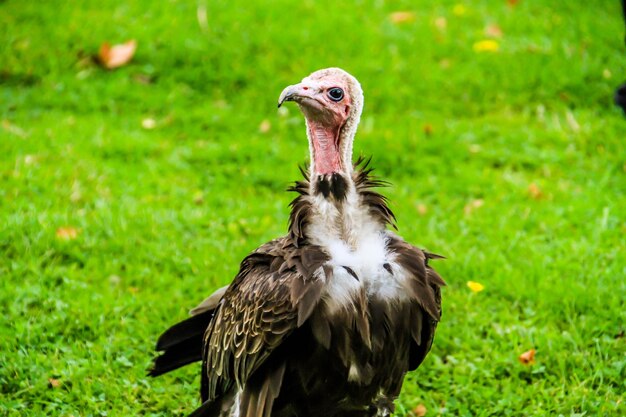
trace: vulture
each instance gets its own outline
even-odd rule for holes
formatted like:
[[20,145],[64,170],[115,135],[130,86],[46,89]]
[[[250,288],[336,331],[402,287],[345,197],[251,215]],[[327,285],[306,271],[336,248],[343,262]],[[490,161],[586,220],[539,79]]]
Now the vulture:
[[191,312],[191,317],[171,327],[159,337],[156,348],[160,353],[149,372],[154,377],[196,361],[202,361],[201,388],[202,405],[190,416],[228,417],[379,417],[392,415],[406,373],[417,368],[430,350],[441,313],[440,287],[446,284],[429,264],[429,260],[442,257],[417,248],[388,229],[395,228],[395,218],[384,197],[374,189],[387,184],[374,177],[368,161],[361,158],[352,164],[353,142],[362,111],[364,99],[360,84],[353,76],[338,68],[317,70],[297,84],[286,87],[279,96],[278,105],[295,101],[304,115],[311,159],[308,170],[301,169],[304,178],[289,189],[298,195],[292,202],[287,234],[260,246],[242,260],[238,273],[230,285],[216,291]]

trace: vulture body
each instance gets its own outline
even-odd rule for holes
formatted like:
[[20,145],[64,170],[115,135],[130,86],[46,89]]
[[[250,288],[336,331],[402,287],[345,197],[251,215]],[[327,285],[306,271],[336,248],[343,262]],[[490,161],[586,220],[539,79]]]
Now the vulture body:
[[352,144],[363,106],[363,95],[358,81],[343,70],[332,68],[315,72],[298,84],[286,88],[280,96],[279,105],[286,101],[296,101],[305,116],[311,156],[311,167],[291,189],[298,194],[291,204],[288,234],[261,246],[242,261],[239,273],[229,286],[218,290],[192,311],[191,317],[167,330],[156,344],[160,352],[150,373],[155,376],[202,359],[201,407],[191,415],[213,417],[348,417],[389,416],[394,410],[393,400],[399,395],[405,373],[419,366],[430,349],[441,312],[440,286],[446,285],[427,261],[439,257],[412,246],[386,228],[396,221],[385,198],[372,189],[385,184],[372,177],[367,161],[360,159],[352,165]]

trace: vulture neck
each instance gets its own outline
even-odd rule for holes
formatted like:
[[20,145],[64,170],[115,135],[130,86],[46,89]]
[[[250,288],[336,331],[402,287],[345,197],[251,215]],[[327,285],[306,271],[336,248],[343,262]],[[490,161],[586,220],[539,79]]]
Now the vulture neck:
[[[360,191],[369,187],[363,180],[361,186],[356,182],[359,174],[355,174],[352,162],[352,147],[358,119],[348,119],[342,126],[329,128],[307,119],[307,132],[309,139],[311,158],[311,165],[307,192],[310,209],[307,216],[305,233],[310,243],[329,248],[343,248],[349,252],[356,250],[363,245],[363,241],[371,241],[377,238],[386,227],[387,222],[372,215],[372,208],[365,203]],[[293,207],[297,213],[298,204]],[[372,196],[379,194],[368,192]],[[380,197],[384,204],[384,197]]]
[[360,107],[355,106],[349,117],[340,122],[335,122],[336,118],[321,118],[305,117],[309,142],[309,151],[311,155],[311,166],[309,170],[309,196],[320,196],[324,199],[334,203],[338,208],[345,203],[347,198],[352,194],[357,195],[353,177],[352,154],[352,145],[361,114]]
[[327,126],[322,123],[307,119],[306,121],[311,157],[311,171],[313,178],[320,175],[344,174],[349,176],[352,171],[351,159],[352,149],[352,144],[354,137],[354,133],[346,130],[347,123],[337,126]]

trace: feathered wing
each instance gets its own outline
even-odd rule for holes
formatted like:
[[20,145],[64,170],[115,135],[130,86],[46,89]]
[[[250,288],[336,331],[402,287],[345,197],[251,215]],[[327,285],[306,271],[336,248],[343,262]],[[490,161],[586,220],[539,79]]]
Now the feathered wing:
[[[220,403],[223,397],[232,396],[233,389],[245,387],[239,399],[241,416],[269,416],[273,402],[279,392],[285,365],[280,361],[266,362],[291,333],[305,322],[319,301],[326,279],[323,266],[329,257],[320,247],[310,245],[297,247],[291,238],[285,237],[266,244],[243,260],[239,273],[224,295],[207,330],[204,341],[202,395],[205,409],[213,402]],[[262,371],[255,374],[262,367]]]
[[[391,238],[388,243],[388,250],[396,255],[396,262],[401,265],[409,275],[407,282],[407,292],[414,301],[411,313],[411,335],[414,342],[411,348],[409,362],[409,370],[415,370],[422,362],[432,346],[437,325],[441,317],[441,296],[440,287],[447,285],[427,261],[444,257],[426,252],[406,242],[397,236],[390,233]],[[372,175],[373,168],[369,168],[370,159],[359,157],[355,164],[355,170],[353,176],[357,190],[364,204],[370,208],[370,213],[380,222],[396,229],[394,214],[388,206],[386,197],[372,189],[389,184]]]
[[427,262],[431,259],[439,259],[444,257],[421,250],[396,236],[392,236],[388,244],[388,249],[395,254],[397,263],[409,274],[409,279],[405,282],[407,293],[414,301],[411,314],[411,336],[414,342],[411,347],[409,361],[409,370],[415,370],[422,362],[429,351],[432,345],[436,328],[441,316],[441,295],[440,288],[447,284]]

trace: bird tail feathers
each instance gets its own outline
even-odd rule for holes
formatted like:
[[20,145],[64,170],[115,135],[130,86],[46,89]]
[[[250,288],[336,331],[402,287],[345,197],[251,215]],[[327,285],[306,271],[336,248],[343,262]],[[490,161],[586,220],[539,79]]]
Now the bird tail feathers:
[[207,310],[174,325],[164,332],[159,338],[156,345],[156,350],[162,353],[154,359],[153,366],[148,372],[150,376],[155,377],[174,370],[191,363],[202,360],[202,347],[204,334],[213,316],[214,310]]

